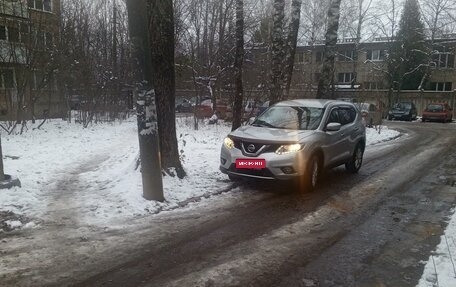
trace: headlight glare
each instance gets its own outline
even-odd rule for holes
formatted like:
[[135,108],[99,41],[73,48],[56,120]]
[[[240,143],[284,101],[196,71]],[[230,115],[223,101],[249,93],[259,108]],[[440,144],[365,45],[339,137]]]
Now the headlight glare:
[[231,149],[233,149],[235,145],[233,140],[231,138],[227,137],[224,140],[224,144],[226,148]]
[[304,146],[305,145],[299,144],[293,144],[289,145],[283,145],[279,147],[276,151],[276,154],[283,155],[281,154],[286,154],[300,151]]

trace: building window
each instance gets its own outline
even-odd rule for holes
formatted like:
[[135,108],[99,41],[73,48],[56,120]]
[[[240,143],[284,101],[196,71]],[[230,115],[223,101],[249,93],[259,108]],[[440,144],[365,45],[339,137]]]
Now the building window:
[[10,27],[8,27],[8,40],[11,42],[20,42],[19,29]]
[[364,85],[364,89],[369,90],[379,90],[384,89],[383,82],[365,82]]
[[21,42],[24,43],[28,41],[29,39],[29,25],[24,23],[23,22],[20,26],[20,32]]
[[295,55],[295,59],[297,63],[303,63],[304,61],[304,53],[302,52],[297,52]]
[[44,0],[43,3],[44,11],[52,12],[50,11],[52,11],[52,7],[51,0]]
[[339,53],[338,57],[338,61],[343,61],[348,62],[353,61],[354,57],[354,51],[352,50],[347,50]]
[[455,55],[448,53],[441,53],[434,55],[433,58],[435,65],[436,68],[454,68]]
[[35,34],[35,43],[36,49],[51,48],[53,45],[53,34],[50,32],[41,31],[37,31],[33,34]]
[[338,83],[346,84],[348,83],[352,83],[352,82],[354,79],[354,73],[339,73],[338,76]]
[[452,82],[431,82],[430,85],[430,90],[433,91],[452,91]]
[[52,12],[52,0],[28,0],[28,5],[29,7],[34,9],[48,12]]
[[385,58],[385,54],[384,50],[368,50],[367,53],[367,60],[376,61],[383,61]]
[[6,33],[6,27],[4,26],[0,26],[0,40],[7,40]]
[[14,74],[14,70],[10,69],[3,69],[5,70],[0,70],[0,88],[7,89],[12,89],[15,87]]
[[52,33],[48,32],[46,32],[45,35],[45,43],[46,47],[51,48],[53,44],[53,37]]

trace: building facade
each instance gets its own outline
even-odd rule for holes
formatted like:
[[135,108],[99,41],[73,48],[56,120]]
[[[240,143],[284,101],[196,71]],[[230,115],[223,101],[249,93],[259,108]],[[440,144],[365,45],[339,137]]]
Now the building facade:
[[[430,70],[430,76],[423,87],[423,91],[397,91],[397,86],[393,88],[394,92],[390,92],[391,83],[389,82],[386,58],[392,43],[387,41],[374,41],[357,45],[353,42],[348,41],[338,43],[333,80],[334,84],[335,96],[339,98],[354,98],[360,101],[379,102],[383,105],[387,105],[392,101],[414,101],[420,111],[429,103],[435,101],[444,101],[455,107],[456,81],[456,68],[455,64],[456,40],[455,35],[450,35],[446,38],[436,39],[433,44],[432,60]],[[323,62],[324,45],[313,45],[311,46],[301,46],[297,47],[294,70],[292,79],[290,95],[291,98],[315,98],[318,84],[321,73]],[[257,48],[250,51],[245,64],[245,81],[246,94],[251,94],[263,99],[267,99],[270,66],[269,53],[265,49]]]
[[58,92],[58,86],[56,81],[57,71],[57,65],[54,53],[59,38],[60,16],[60,0],[1,0],[0,5],[0,120],[19,120],[52,117],[61,115],[66,111],[65,103]]

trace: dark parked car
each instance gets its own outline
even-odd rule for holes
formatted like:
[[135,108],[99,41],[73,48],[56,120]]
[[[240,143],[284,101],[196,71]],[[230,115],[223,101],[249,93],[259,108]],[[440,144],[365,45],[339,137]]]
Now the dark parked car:
[[193,112],[193,108],[194,104],[190,103],[192,102],[186,99],[183,99],[181,102],[176,105],[176,112],[181,113],[189,113]]
[[405,120],[409,121],[416,120],[417,116],[417,110],[415,104],[412,102],[400,102],[395,104],[388,114],[388,119],[391,120]]
[[452,121],[453,115],[452,110],[448,104],[446,103],[431,103],[433,104],[429,104],[423,112],[422,119],[423,122],[428,121],[435,120],[445,122],[449,121],[450,122]]

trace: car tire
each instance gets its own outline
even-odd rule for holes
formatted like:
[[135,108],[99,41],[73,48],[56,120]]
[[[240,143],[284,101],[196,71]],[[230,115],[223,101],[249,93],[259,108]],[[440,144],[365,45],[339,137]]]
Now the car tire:
[[357,173],[361,167],[362,166],[364,150],[361,144],[358,144],[355,149],[353,154],[351,160],[345,164],[346,170],[351,173]]
[[302,190],[306,192],[312,192],[316,189],[321,172],[322,165],[319,156],[315,153],[310,159],[307,166],[305,174],[299,178],[298,178],[296,183],[298,190]]

